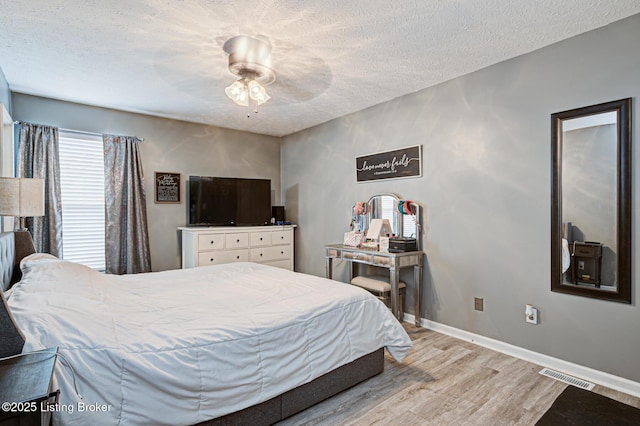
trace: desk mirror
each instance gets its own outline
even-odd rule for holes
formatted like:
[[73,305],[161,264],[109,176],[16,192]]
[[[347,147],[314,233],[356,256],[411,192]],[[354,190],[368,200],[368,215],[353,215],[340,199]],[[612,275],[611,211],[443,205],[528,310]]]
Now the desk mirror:
[[625,99],[552,114],[551,118],[552,162],[551,263],[551,291],[627,303],[631,303],[631,244],[630,240],[631,222],[631,99]]
[[[368,202],[370,211],[368,217],[369,221],[377,218],[388,219],[391,225],[394,235],[419,239],[418,236],[420,223],[419,219],[420,213],[418,203],[412,203],[411,206],[415,213],[414,215],[403,215],[396,209],[401,197],[395,194],[388,193],[373,195]],[[368,229],[368,222],[366,226]]]

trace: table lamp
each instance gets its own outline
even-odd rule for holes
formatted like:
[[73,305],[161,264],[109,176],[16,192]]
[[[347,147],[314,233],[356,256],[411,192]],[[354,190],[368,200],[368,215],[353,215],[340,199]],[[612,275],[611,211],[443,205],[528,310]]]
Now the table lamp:
[[21,230],[26,230],[25,223],[25,217],[44,216],[44,179],[32,178],[22,178],[0,177],[0,216],[13,216],[19,218]]

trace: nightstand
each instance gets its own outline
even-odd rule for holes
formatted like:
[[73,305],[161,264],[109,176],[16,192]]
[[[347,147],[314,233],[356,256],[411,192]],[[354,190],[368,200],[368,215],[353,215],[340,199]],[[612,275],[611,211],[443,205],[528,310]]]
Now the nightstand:
[[2,404],[0,411],[0,426],[13,426],[50,425],[51,412],[47,408],[50,403],[57,403],[58,391],[51,393],[53,371],[55,365],[57,348],[50,348],[7,359],[0,360],[0,404]]
[[601,283],[602,244],[595,242],[571,242],[569,244],[572,257],[572,273],[574,281],[592,284],[599,288]]

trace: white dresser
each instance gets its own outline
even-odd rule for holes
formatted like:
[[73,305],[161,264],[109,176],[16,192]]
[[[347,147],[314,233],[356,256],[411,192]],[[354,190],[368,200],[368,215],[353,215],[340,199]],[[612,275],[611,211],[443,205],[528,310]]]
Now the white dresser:
[[294,271],[294,225],[286,225],[284,226],[226,227],[211,227],[201,228],[183,227],[179,228],[182,232],[182,268],[188,268],[208,265],[248,261],[266,264]]

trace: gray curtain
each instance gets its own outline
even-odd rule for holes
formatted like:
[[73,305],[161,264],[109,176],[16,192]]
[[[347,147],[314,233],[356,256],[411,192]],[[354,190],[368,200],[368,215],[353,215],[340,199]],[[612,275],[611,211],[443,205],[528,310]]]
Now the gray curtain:
[[58,128],[49,126],[29,123],[21,123],[19,129],[18,162],[17,177],[44,179],[45,187],[45,217],[26,218],[27,227],[31,232],[33,238],[35,249],[39,252],[49,253],[60,258],[62,257],[62,216],[60,186],[60,172],[58,150]]
[[105,233],[106,267],[106,273],[119,274],[147,272],[151,271],[150,255],[147,226],[146,199],[142,166],[139,150],[140,138],[125,136],[103,135],[105,171],[106,223]]

